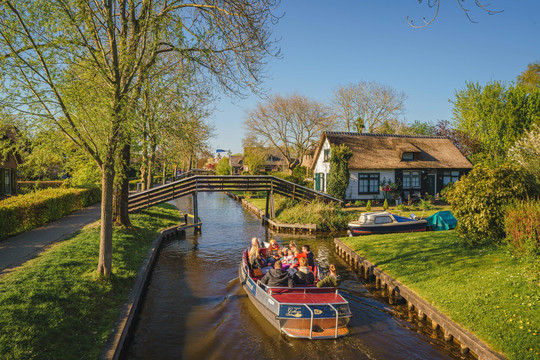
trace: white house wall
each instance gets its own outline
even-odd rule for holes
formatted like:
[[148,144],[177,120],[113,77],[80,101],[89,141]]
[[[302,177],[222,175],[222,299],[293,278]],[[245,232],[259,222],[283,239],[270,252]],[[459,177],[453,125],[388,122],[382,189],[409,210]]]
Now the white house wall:
[[395,182],[395,170],[366,170],[350,169],[349,185],[346,191],[346,200],[372,200],[376,195],[380,199],[384,199],[384,194],[381,190],[378,194],[373,194],[363,195],[358,194],[358,173],[376,173],[380,175],[380,180],[381,184],[385,178],[387,182]]
[[324,178],[325,180],[324,189],[326,192],[326,187],[327,179],[330,168],[330,162],[324,162],[324,150],[330,149],[330,144],[327,138],[325,141],[317,159],[314,168],[314,174],[320,173],[324,173],[325,174]]

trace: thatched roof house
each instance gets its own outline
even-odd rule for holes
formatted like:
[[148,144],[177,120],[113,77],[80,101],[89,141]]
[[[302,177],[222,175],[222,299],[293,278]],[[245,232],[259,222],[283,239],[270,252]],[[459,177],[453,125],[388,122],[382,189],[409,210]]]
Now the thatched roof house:
[[380,190],[381,186],[391,182],[397,184],[403,198],[428,194],[434,196],[445,186],[450,182],[454,182],[462,175],[471,169],[472,165],[446,137],[414,136],[339,132],[324,132],[315,151],[314,160],[311,166],[315,175],[315,188],[322,191],[326,190],[327,177],[330,170],[330,156],[331,146],[344,144],[350,148],[353,154],[349,162],[349,168],[351,175],[347,195],[347,199],[370,199],[374,197],[382,198],[384,193]]

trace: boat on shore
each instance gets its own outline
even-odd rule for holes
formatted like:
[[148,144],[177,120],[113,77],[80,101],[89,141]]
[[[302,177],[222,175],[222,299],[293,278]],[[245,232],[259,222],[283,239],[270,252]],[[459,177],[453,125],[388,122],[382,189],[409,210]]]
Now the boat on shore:
[[423,219],[409,218],[396,215],[385,211],[380,212],[374,212],[362,213],[357,221],[348,222],[348,232],[349,236],[354,236],[374,234],[399,233],[404,232],[411,232],[426,231],[427,221]]
[[349,304],[339,293],[337,289],[328,287],[300,286],[291,288],[285,287],[270,287],[261,283],[259,278],[253,276],[248,263],[248,249],[243,254],[239,270],[239,277],[243,287],[249,298],[262,315],[279,331],[290,337],[298,338],[321,339],[336,338],[347,335],[349,331],[347,327],[351,316]]

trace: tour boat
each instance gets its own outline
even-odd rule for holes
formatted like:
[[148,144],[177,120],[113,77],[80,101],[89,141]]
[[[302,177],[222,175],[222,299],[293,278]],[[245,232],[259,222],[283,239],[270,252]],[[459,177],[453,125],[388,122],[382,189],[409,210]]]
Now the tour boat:
[[411,232],[426,231],[427,221],[422,219],[416,219],[413,214],[410,218],[400,216],[384,211],[382,212],[377,212],[361,213],[359,220],[355,221],[349,222],[348,227],[348,232],[349,236],[354,236],[372,234],[398,233],[401,232]]
[[252,302],[262,315],[279,331],[290,337],[298,338],[321,339],[335,338],[347,335],[349,331],[347,327],[351,314],[348,303],[339,293],[337,289],[328,287],[305,286],[289,288],[285,287],[268,287],[261,283],[259,278],[253,276],[248,265],[248,249],[243,252],[243,256],[239,271],[239,277],[245,291]]

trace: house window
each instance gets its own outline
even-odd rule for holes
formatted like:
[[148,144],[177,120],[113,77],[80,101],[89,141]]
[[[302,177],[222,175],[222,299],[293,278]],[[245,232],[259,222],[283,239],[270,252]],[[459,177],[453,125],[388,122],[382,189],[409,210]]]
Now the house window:
[[380,174],[376,173],[358,173],[358,194],[379,194],[380,178]]
[[450,183],[455,183],[458,179],[459,181],[459,171],[444,171],[443,174],[443,185],[445,186]]
[[402,156],[402,160],[414,160],[414,154],[411,152],[404,152]]
[[421,181],[420,172],[421,171],[403,171],[403,188],[406,189],[420,188]]
[[11,169],[5,169],[4,172],[5,176],[4,185],[4,191],[6,195],[12,194],[11,193]]
[[325,162],[329,162],[330,160],[330,149],[324,149],[323,154],[323,161]]

